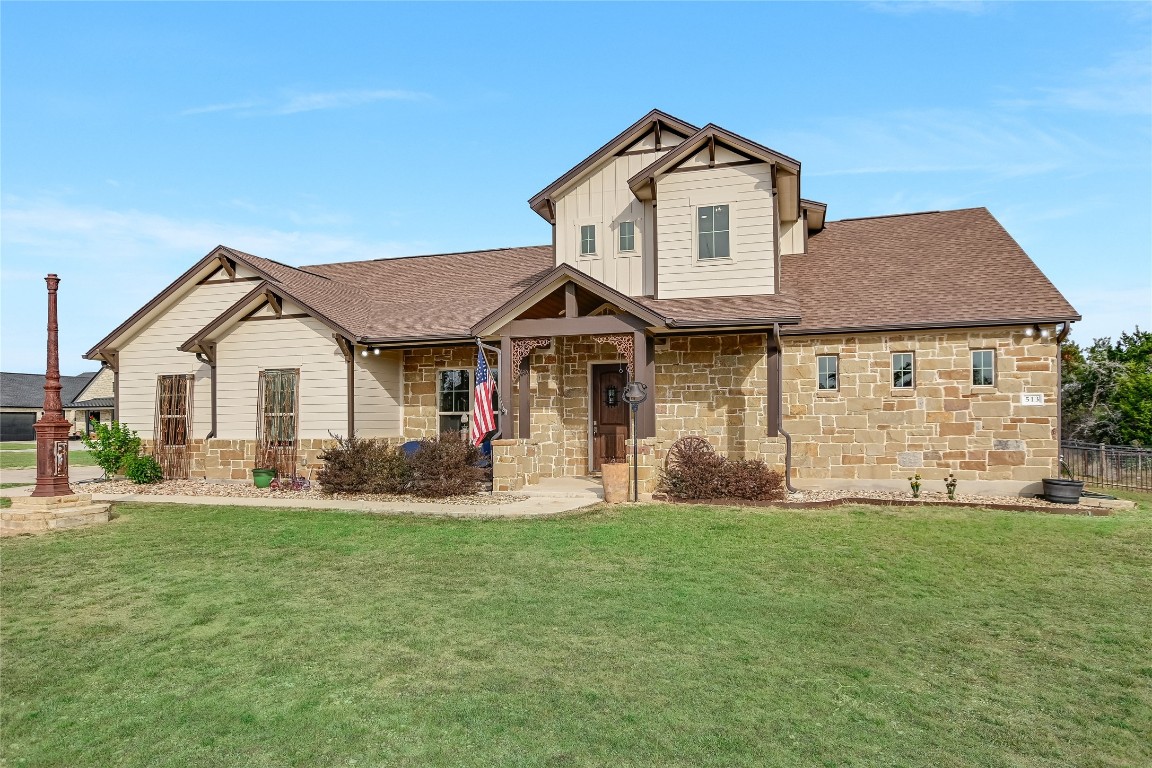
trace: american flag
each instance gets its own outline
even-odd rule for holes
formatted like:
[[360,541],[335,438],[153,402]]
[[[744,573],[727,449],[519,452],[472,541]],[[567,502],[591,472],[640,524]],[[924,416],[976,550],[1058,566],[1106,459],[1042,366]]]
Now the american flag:
[[493,408],[493,391],[494,385],[484,353],[483,348],[478,346],[478,359],[475,377],[475,391],[473,415],[471,420],[470,435],[472,441],[477,447],[481,444],[487,434],[495,429],[495,416]]

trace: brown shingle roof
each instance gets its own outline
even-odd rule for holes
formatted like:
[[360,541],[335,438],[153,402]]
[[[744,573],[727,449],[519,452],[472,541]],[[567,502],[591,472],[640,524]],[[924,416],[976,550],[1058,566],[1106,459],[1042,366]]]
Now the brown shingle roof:
[[[327,278],[336,291],[333,298],[337,304],[356,305],[355,313],[365,321],[348,327],[360,336],[379,341],[417,337],[469,336],[471,326],[486,315],[530,286],[555,265],[551,246],[530,246],[458,253],[319,265],[301,268]],[[350,292],[341,296],[339,292],[346,289]]]
[[986,208],[968,209],[828,222],[824,231],[810,237],[808,255],[782,256],[781,292],[797,301],[804,317],[799,325],[785,329],[789,334],[847,329],[966,326],[1003,323],[1077,320],[1081,317]]

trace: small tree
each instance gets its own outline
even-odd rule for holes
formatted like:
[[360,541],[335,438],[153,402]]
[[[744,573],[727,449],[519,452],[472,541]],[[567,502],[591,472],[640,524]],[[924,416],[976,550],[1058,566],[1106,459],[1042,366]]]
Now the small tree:
[[125,424],[114,421],[108,424],[94,423],[92,432],[82,438],[83,443],[90,449],[93,459],[108,477],[121,472],[128,461],[140,455],[141,441],[136,432]]

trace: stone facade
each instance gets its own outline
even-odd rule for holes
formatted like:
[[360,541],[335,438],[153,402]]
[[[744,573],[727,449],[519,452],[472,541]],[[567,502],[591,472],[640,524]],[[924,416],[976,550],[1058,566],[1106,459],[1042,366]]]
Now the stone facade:
[[[255,440],[227,439],[189,440],[189,473],[191,478],[224,481],[251,481],[255,462],[257,444]],[[298,475],[314,480],[324,463],[319,459],[319,454],[336,443],[335,439],[301,439],[298,444],[296,465]],[[151,441],[145,439],[142,450],[145,454],[151,451]]]
[[[474,369],[477,361],[476,347],[472,345],[465,347],[431,347],[405,350],[403,354],[403,427],[405,439],[412,440],[434,437],[439,434],[439,420],[437,384],[438,371],[446,369]],[[495,368],[495,360],[489,360],[490,365]]]
[[[793,477],[800,481],[818,480],[824,485],[906,485],[908,476],[918,471],[925,480],[941,480],[950,472],[962,481],[1010,481],[1019,486],[1057,475],[1058,439],[1057,343],[1028,338],[1008,328],[839,336],[788,337],[784,338],[783,373],[784,427],[793,435]],[[972,386],[971,351],[995,350],[995,386]],[[915,353],[915,381],[912,389],[892,388],[892,354],[898,352]],[[838,355],[839,389],[830,391],[817,390],[817,355]],[[1043,393],[1045,405],[1022,405],[1023,393]]]
[[[1022,337],[1015,329],[977,329],[907,333],[790,337],[783,338],[783,426],[793,437],[793,480],[802,486],[903,487],[911,473],[919,472],[925,481],[941,480],[951,472],[972,491],[1019,491],[1057,472],[1057,343]],[[656,343],[656,438],[641,440],[641,493],[652,492],[671,443],[686,435],[703,435],[721,453],[736,458],[758,459],[783,468],[785,439],[768,435],[767,338],[762,334],[669,337]],[[588,408],[589,364],[620,359],[613,347],[580,337],[557,338],[552,348],[531,357],[532,431],[538,452],[534,469],[542,477],[586,474],[588,465]],[[915,386],[906,390],[892,387],[892,353],[915,353]],[[972,350],[994,350],[995,385],[972,386]],[[817,355],[837,355],[840,387],[830,391],[817,390]],[[1024,405],[1023,393],[1043,393],[1045,405]]]

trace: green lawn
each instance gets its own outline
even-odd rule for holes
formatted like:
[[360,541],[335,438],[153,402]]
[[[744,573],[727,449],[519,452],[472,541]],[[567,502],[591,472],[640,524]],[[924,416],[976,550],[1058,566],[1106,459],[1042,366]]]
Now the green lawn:
[[[36,464],[36,453],[32,451],[19,451],[9,450],[0,452],[0,469],[34,468]],[[95,466],[95,462],[88,450],[70,450],[69,455],[70,466]]]
[[0,442],[0,451],[33,450],[35,450],[36,445],[35,441],[18,441],[16,442]]
[[303,511],[134,504],[120,506],[121,519],[100,528],[2,542],[3,755],[12,766],[1136,766],[1152,765],[1152,509],[1094,518],[970,510],[849,508],[783,512],[651,505],[540,521],[439,521]]

